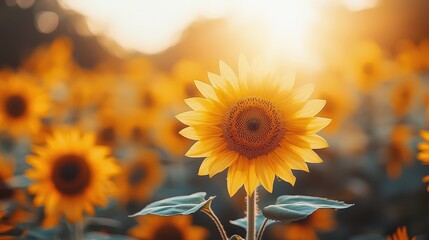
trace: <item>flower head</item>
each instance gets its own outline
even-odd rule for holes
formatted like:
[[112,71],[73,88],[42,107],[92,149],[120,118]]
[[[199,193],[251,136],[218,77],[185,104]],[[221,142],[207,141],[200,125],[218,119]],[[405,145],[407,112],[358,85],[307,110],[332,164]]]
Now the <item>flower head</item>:
[[239,72],[238,77],[227,64],[221,61],[220,66],[221,75],[208,73],[211,85],[199,81],[195,81],[197,87],[204,97],[189,98],[184,101],[194,110],[178,114],[177,119],[189,126],[180,132],[183,136],[197,141],[185,154],[190,157],[205,157],[199,170],[199,175],[207,175],[212,176],[228,168],[227,184],[229,193],[232,197],[244,184],[248,196],[252,194],[259,183],[271,193],[276,175],[293,185],[296,179],[291,170],[299,170],[308,171],[307,162],[318,163],[323,162],[312,149],[324,148],[328,146],[327,142],[316,133],[329,124],[330,119],[314,117],[325,106],[325,101],[316,99],[308,100],[314,89],[314,84],[304,85],[298,88],[293,88],[294,82],[294,75],[279,77],[266,70],[259,64],[254,62],[251,67],[243,56],[239,58]]
[[47,139],[46,146],[32,148],[36,155],[28,156],[27,161],[33,168],[26,172],[27,177],[35,182],[29,187],[29,191],[35,195],[34,203],[38,206],[45,206],[45,211],[46,217],[54,222],[59,216],[64,215],[68,221],[73,222],[81,220],[83,211],[89,214],[94,214],[94,205],[104,205],[106,202],[107,194],[112,191],[114,185],[111,179],[118,171],[118,167],[115,163],[113,158],[109,156],[109,150],[104,147],[95,145],[95,138],[93,134],[82,134],[77,131],[72,130],[61,132],[54,132],[53,136]]

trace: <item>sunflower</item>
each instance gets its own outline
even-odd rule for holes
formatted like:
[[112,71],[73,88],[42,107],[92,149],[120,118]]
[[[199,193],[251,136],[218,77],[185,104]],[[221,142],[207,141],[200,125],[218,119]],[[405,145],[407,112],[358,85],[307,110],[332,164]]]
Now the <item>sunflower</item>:
[[331,134],[336,133],[341,126],[344,122],[351,114],[356,108],[356,100],[349,88],[345,82],[341,80],[341,75],[340,77],[338,73],[329,71],[323,75],[323,79],[319,85],[315,93],[315,97],[326,100],[326,105],[321,111],[319,115],[325,117],[331,118],[332,122],[324,129],[324,132]]
[[[158,116],[158,120],[155,129],[155,138],[156,144],[160,147],[164,149],[174,158],[183,156],[192,144],[192,142],[178,133],[187,126],[171,117],[171,113],[167,111]],[[184,109],[180,106],[173,106],[173,108],[180,109]],[[173,112],[177,113],[180,111],[172,110]]]
[[191,222],[192,218],[188,215],[182,216],[178,216],[166,217],[151,215],[141,217],[137,218],[138,225],[134,227],[129,231],[129,235],[137,239],[142,240],[201,240],[205,239],[208,234],[207,230],[201,227],[192,225]]
[[41,127],[40,119],[47,113],[49,105],[48,98],[46,94],[43,90],[27,79],[22,79],[21,76],[16,75],[0,84],[0,128],[8,131],[12,136],[16,136],[37,131]]
[[414,100],[417,92],[420,87],[419,80],[412,76],[411,77],[403,79],[397,83],[392,92],[391,100],[396,117],[400,118],[406,116],[406,115],[412,106]]
[[374,42],[370,41],[363,41],[357,44],[352,54],[352,64],[351,69],[354,74],[356,78],[357,87],[364,92],[371,92],[375,88],[383,81],[388,80],[388,71],[383,54],[382,50],[378,44]]
[[414,240],[417,238],[415,237],[409,238],[406,227],[404,226],[402,227],[398,227],[395,233],[392,234],[392,236],[388,236],[387,239],[388,240]]
[[159,186],[163,178],[162,168],[160,162],[160,156],[155,151],[147,150],[140,153],[135,160],[125,163],[120,174],[117,179],[118,185],[119,186],[118,191],[119,198],[124,204],[132,200],[141,202],[151,197],[152,192]]
[[12,188],[11,189],[7,183],[7,180],[12,177],[13,177],[14,171],[14,166],[11,161],[4,160],[2,156],[0,156],[0,202],[5,200],[9,200],[14,196],[15,192]]
[[[418,152],[417,158],[424,164],[429,164],[429,131],[421,131],[421,134],[422,138],[426,141],[419,144],[418,147],[421,152],[419,154]],[[429,175],[427,175],[427,176],[423,178],[423,182],[428,183],[429,183]],[[427,188],[427,191],[429,191],[429,185]]]
[[316,133],[329,124],[330,119],[314,116],[325,106],[325,100],[308,100],[314,89],[314,84],[308,84],[294,89],[294,75],[279,77],[268,72],[259,64],[254,62],[251,67],[243,56],[239,58],[239,76],[237,77],[230,67],[221,61],[220,66],[221,76],[209,72],[210,85],[199,81],[195,81],[197,87],[205,98],[191,98],[184,100],[193,110],[176,115],[180,121],[190,126],[179,132],[184,136],[197,141],[185,154],[190,157],[206,157],[200,167],[198,174],[212,176],[228,168],[227,183],[228,191],[231,197],[244,185],[247,194],[251,195],[259,184],[272,193],[275,175],[294,185],[295,179],[291,169],[309,171],[306,163],[319,163],[323,160],[311,149],[316,149],[328,147],[327,142]]
[[27,157],[27,161],[33,168],[25,172],[27,177],[34,181],[29,188],[30,193],[35,194],[34,204],[37,206],[45,206],[45,211],[46,217],[54,222],[63,214],[69,222],[74,222],[81,220],[83,211],[89,214],[94,214],[94,205],[105,205],[107,194],[113,190],[115,184],[109,179],[118,172],[118,167],[115,163],[113,158],[108,156],[109,152],[108,148],[95,145],[95,136],[89,133],[82,134],[75,130],[62,131],[54,131],[53,135],[46,140],[46,145],[42,147],[32,147],[35,154]]
[[403,166],[411,164],[413,160],[412,151],[409,145],[410,140],[412,135],[412,130],[410,126],[404,125],[397,125],[392,129],[391,136],[391,141],[387,147],[386,171],[388,175],[391,179],[396,179],[401,175]]

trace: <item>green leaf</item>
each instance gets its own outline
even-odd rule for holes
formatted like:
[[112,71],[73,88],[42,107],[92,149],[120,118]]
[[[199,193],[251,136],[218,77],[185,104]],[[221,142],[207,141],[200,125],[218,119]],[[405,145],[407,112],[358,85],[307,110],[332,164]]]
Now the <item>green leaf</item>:
[[205,199],[206,193],[204,192],[199,192],[191,195],[183,196],[178,196],[161,200],[148,205],[139,212],[133,215],[130,215],[130,217],[140,216],[150,214],[162,216],[187,215],[194,213],[199,210],[203,208],[208,208],[215,196],[210,197],[209,199]]
[[[235,220],[231,220],[230,223],[237,226],[242,227],[242,228],[247,229],[247,219],[246,217],[244,218],[237,219]],[[263,213],[258,213],[256,216],[256,232],[259,232],[259,230],[261,227],[263,223],[266,218],[261,214]],[[276,222],[272,220],[268,220],[266,226],[268,226],[273,223],[275,223]]]
[[353,206],[353,204],[347,204],[343,202],[328,199],[324,198],[304,196],[291,196],[285,195],[279,197],[275,205],[270,205],[266,207],[262,210],[264,216],[270,219],[278,221],[286,222],[286,223],[303,219],[307,217],[319,209],[344,209]]

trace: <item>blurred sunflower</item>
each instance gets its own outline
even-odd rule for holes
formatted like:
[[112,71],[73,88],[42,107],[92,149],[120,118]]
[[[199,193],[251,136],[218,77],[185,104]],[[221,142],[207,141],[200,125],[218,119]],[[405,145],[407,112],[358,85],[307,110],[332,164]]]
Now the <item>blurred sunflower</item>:
[[337,74],[330,73],[326,73],[326,76],[323,76],[320,84],[315,92],[315,97],[317,98],[326,100],[326,105],[321,111],[319,115],[325,117],[332,119],[332,122],[322,131],[332,134],[336,132],[344,121],[356,108],[356,100],[353,96],[347,85]]
[[187,215],[183,216],[179,216],[165,217],[153,215],[146,215],[148,216],[137,217],[138,225],[129,230],[129,235],[137,239],[142,240],[201,240],[205,239],[208,235],[208,231],[201,227],[192,225],[191,220],[192,220],[191,216]]
[[410,40],[402,40],[397,43],[396,50],[397,51],[396,60],[397,65],[400,69],[402,73],[413,73],[422,69],[423,63],[423,59],[427,58],[421,55],[420,50],[416,44]]
[[0,83],[0,102],[1,106],[0,111],[0,129],[8,131],[9,134],[16,137],[20,135],[35,132],[40,128],[41,124],[40,119],[46,115],[49,105],[49,101],[48,97],[44,91],[33,83],[23,79],[18,78],[18,76],[13,76],[12,78]]
[[412,106],[413,101],[420,86],[419,84],[419,80],[413,77],[403,79],[396,84],[392,92],[391,102],[395,113],[398,118],[404,117]]
[[412,130],[409,126],[405,125],[397,125],[392,129],[391,136],[391,141],[387,147],[386,166],[386,171],[388,176],[392,179],[396,179],[401,175],[403,166],[405,164],[409,165],[413,160],[412,150],[409,145],[410,140],[412,135]]
[[160,157],[157,152],[150,150],[146,150],[141,152],[140,152],[135,160],[124,163],[121,173],[117,178],[118,192],[118,198],[123,203],[127,203],[131,200],[142,202],[150,198],[152,193],[161,183],[163,179],[163,173],[160,161]]
[[194,61],[193,61],[187,59],[183,59],[174,65],[172,72],[172,80],[178,84],[179,99],[194,97],[201,95],[195,87],[194,83],[194,79],[202,79],[206,74],[201,65]]
[[108,148],[95,145],[95,136],[89,133],[82,134],[75,130],[67,131],[55,131],[51,137],[47,139],[45,146],[41,147],[34,146],[33,150],[35,154],[27,157],[27,161],[33,168],[25,172],[27,177],[34,181],[29,188],[30,193],[35,194],[34,204],[37,206],[45,206],[45,213],[49,223],[47,225],[54,224],[62,214],[68,221],[73,222],[82,220],[82,213],[83,211],[91,215],[94,214],[94,205],[102,205],[106,204],[107,194],[111,193],[114,189],[114,185],[110,178],[118,173],[119,168],[115,163],[113,158],[108,156],[109,152]]
[[[155,130],[155,139],[157,146],[158,146],[166,150],[172,157],[177,158],[177,157],[181,158],[185,154],[187,149],[192,145],[192,142],[188,139],[182,136],[179,132],[187,126],[170,116],[175,116],[170,113],[170,111],[167,111],[163,114],[158,116],[159,120],[158,120],[154,130]],[[180,111],[174,110],[172,111],[176,113]],[[175,109],[182,109],[180,106]],[[172,107],[175,108],[175,106]]]
[[374,42],[370,41],[363,41],[356,45],[354,52],[351,63],[352,64],[351,68],[356,77],[357,85],[360,90],[364,92],[369,92],[373,90],[379,83],[386,80],[387,76],[387,71],[385,62],[382,51],[378,44]]
[[13,189],[8,185],[7,180],[14,176],[14,164],[10,161],[5,160],[0,154],[0,202],[9,200],[13,197],[15,193]]
[[279,227],[272,229],[274,230],[274,234],[278,239],[295,240],[318,240],[319,238],[316,232],[328,232],[334,230],[336,227],[337,223],[334,217],[334,210],[330,209],[319,209],[311,215],[308,218],[297,223],[293,223],[286,225],[279,225]]
[[415,237],[409,238],[406,227],[404,226],[402,227],[398,227],[395,233],[392,234],[392,236],[388,236],[387,239],[388,240],[414,240],[417,238]]
[[[424,142],[420,143],[419,142],[418,148],[420,151],[421,152],[417,154],[417,158],[424,164],[429,164],[429,131],[421,131],[420,135],[424,140]],[[428,183],[429,183],[429,175],[428,175],[423,178],[423,182]],[[427,191],[429,191],[429,185],[427,188]]]
[[271,73],[255,62],[250,66],[244,57],[239,58],[239,74],[238,78],[228,65],[221,61],[220,66],[221,76],[209,72],[210,85],[199,81],[194,82],[205,98],[189,98],[184,101],[194,110],[176,115],[180,121],[189,126],[179,133],[190,139],[199,140],[185,153],[189,157],[205,157],[198,174],[213,176],[229,167],[227,178],[227,186],[230,196],[234,195],[243,184],[248,195],[252,195],[259,183],[270,192],[272,192],[274,179],[276,175],[293,185],[296,181],[291,169],[309,171],[306,162],[319,163],[323,160],[311,149],[316,149],[328,147],[327,142],[316,133],[329,124],[331,119],[314,117],[325,105],[325,100],[308,100],[314,89],[314,85],[309,83],[293,90],[294,76],[290,75],[281,78]]

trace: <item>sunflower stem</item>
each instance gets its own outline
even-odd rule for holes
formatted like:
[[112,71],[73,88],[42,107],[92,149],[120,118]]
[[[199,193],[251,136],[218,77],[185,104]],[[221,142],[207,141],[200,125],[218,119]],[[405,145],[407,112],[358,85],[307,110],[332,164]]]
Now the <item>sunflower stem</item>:
[[262,237],[265,230],[268,222],[270,220],[266,218],[263,223],[257,234],[257,240],[262,240]]
[[207,208],[205,208],[201,210],[201,211],[210,217],[214,222],[222,238],[222,240],[228,240],[228,235],[227,237],[226,231],[225,231],[223,226],[219,219],[213,211],[210,206]]
[[256,224],[255,225],[256,213],[256,204],[257,192],[255,188],[255,191],[249,196],[247,196],[247,233],[246,240],[255,240]]

